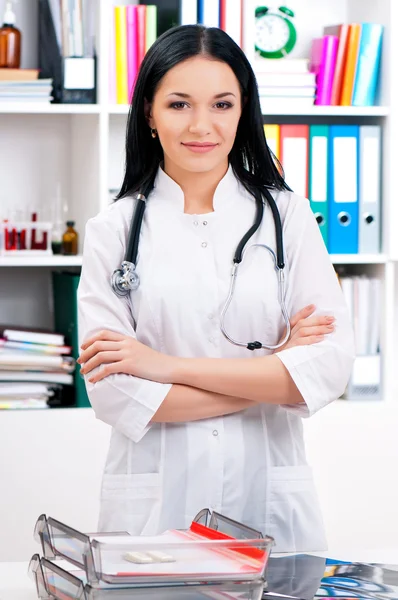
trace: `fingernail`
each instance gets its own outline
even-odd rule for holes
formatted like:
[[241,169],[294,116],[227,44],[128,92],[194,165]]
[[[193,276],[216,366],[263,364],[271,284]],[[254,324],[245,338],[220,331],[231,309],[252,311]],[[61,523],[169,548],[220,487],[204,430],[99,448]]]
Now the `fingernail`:
[[316,307],[312,304],[308,305],[306,308],[309,310],[314,308]]
[[94,378],[90,378],[87,380],[91,383],[93,383],[94,380],[92,379]]
[[335,320],[335,318],[333,317],[327,317],[327,322],[330,323],[334,322]]

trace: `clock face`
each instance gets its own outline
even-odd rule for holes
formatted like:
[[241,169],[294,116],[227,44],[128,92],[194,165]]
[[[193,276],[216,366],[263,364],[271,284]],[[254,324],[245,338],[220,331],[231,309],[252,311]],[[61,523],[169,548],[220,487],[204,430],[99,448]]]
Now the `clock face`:
[[256,36],[255,45],[262,50],[269,52],[276,52],[282,49],[287,45],[290,35],[290,30],[287,21],[278,15],[270,14],[257,19],[256,26]]

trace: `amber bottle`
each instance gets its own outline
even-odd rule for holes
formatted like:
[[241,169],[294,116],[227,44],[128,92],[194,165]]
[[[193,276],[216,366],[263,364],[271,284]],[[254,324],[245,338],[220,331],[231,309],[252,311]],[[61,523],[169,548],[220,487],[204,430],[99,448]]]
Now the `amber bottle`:
[[62,253],[65,255],[78,255],[78,233],[74,230],[75,221],[67,221],[66,226],[67,224],[67,229],[63,235],[62,242]]
[[0,29],[0,68],[20,68],[21,52],[21,32],[15,25],[15,15],[12,9],[12,2],[6,2],[6,9],[4,15],[2,27]]

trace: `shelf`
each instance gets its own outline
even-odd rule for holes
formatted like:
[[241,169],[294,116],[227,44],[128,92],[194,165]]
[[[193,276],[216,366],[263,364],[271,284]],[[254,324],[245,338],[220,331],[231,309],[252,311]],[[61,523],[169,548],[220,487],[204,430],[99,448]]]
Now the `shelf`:
[[18,102],[12,103],[0,103],[0,114],[44,114],[48,115],[55,114],[98,114],[102,111],[100,105],[96,104],[57,104]]
[[[130,107],[129,105],[70,104],[57,104],[13,102],[15,103],[0,103],[0,114],[44,114],[48,115],[55,114],[98,114],[103,113],[111,115],[127,115]],[[279,107],[276,105],[271,105],[265,116],[311,116],[315,117],[319,116],[374,117],[383,117],[389,114],[389,107],[385,106],[358,107],[348,106],[312,106],[297,109],[293,102],[291,107]]]
[[76,267],[82,265],[82,255],[73,256],[51,255],[45,256],[30,256],[32,257],[25,256],[21,257],[9,256],[0,256],[0,267]]
[[330,254],[330,257],[334,265],[335,264],[384,264],[389,260],[385,254]]
[[[357,107],[351,106],[310,106],[306,108],[301,108],[297,109],[292,101],[291,107],[287,108],[286,107],[280,108],[276,105],[270,105],[270,109],[264,116],[284,115],[289,116],[342,116],[353,117],[357,116],[366,117],[388,116],[390,107],[384,106]],[[128,114],[129,109],[129,105],[117,105],[112,105],[104,106],[104,110],[111,115],[115,115],[119,114],[124,115]]]
[[278,105],[270,106],[270,110],[264,115],[265,117],[277,115],[285,116],[310,116],[314,117],[323,116],[327,117],[331,116],[348,117],[377,117],[389,115],[389,107],[385,106],[356,107],[352,106],[310,106],[306,108],[296,108],[292,102],[292,106],[288,108],[284,107],[278,108]]

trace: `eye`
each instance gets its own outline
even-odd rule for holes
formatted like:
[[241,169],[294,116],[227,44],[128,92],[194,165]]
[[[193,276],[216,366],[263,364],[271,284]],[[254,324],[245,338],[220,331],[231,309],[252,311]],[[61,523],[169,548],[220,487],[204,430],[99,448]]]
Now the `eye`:
[[233,106],[231,103],[223,101],[221,101],[215,104],[216,108],[218,108],[222,110],[225,110],[232,107]]
[[180,101],[178,102],[174,102],[170,104],[170,108],[176,109],[177,110],[181,110],[188,106],[186,102]]

